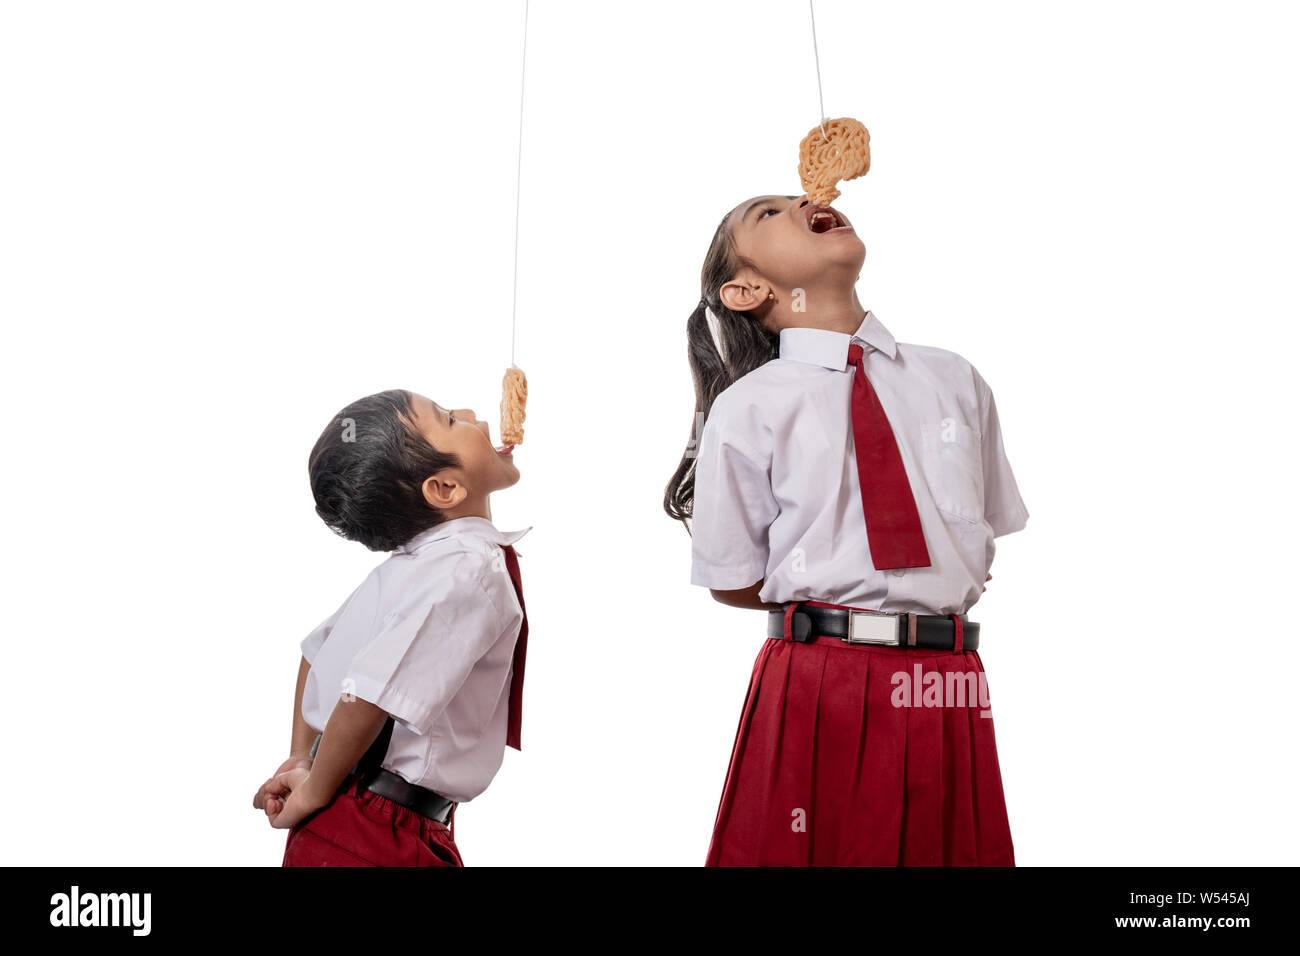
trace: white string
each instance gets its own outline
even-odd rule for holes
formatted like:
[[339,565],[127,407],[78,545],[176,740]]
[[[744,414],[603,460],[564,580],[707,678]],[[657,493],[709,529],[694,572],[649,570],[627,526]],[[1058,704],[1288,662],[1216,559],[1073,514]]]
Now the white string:
[[829,138],[826,133],[824,124],[826,120],[822,91],[818,50],[816,38],[815,17],[813,6],[813,0],[809,0],[810,14],[818,88],[819,98],[819,114],[821,118],[820,124],[824,139],[829,143]]
[[518,149],[517,165],[514,267],[512,298],[511,359],[512,367],[515,363],[515,354],[518,254],[520,195],[520,187],[522,163],[522,142],[526,64],[527,29],[529,0],[525,0],[525,8],[519,116]]

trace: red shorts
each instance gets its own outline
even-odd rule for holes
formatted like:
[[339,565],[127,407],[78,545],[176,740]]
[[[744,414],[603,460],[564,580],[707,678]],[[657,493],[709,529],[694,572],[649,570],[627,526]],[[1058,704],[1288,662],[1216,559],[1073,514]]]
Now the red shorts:
[[[330,804],[306,818],[289,831],[282,866],[375,866],[398,867],[429,866],[464,866],[448,826],[418,814],[380,795],[356,786],[357,778],[354,772],[346,780]],[[450,823],[454,826],[454,806]]]
[[[1000,775],[992,720],[978,698],[959,704],[955,693],[939,698],[944,705],[919,706],[920,696],[903,699],[904,691],[936,682],[974,684],[985,681],[978,652],[847,644],[835,638],[821,637],[808,644],[769,638],[758,653],[733,749],[705,865],[1014,866],[1014,855]],[[894,675],[907,673],[907,687]]]

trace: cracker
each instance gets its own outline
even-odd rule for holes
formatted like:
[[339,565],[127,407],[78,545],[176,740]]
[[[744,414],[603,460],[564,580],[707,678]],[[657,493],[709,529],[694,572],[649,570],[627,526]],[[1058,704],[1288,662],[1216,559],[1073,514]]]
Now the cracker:
[[522,426],[525,416],[525,407],[527,396],[527,382],[523,371],[513,364],[507,370],[503,378],[500,410],[501,438],[503,444],[513,446],[522,444],[524,434]]
[[821,206],[829,205],[842,194],[836,187],[837,182],[855,179],[865,174],[870,168],[870,136],[864,125],[855,119],[846,117],[828,120],[814,127],[800,143],[799,154],[799,174],[803,188],[812,203]]

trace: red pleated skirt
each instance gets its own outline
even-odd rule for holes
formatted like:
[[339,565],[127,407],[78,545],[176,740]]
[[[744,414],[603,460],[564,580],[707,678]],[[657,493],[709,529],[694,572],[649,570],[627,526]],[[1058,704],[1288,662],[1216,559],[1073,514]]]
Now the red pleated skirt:
[[[836,638],[820,637],[808,644],[769,638],[758,653],[739,724],[706,862],[708,866],[758,866],[861,865],[884,866],[1014,866],[1014,855],[998,762],[993,722],[978,696],[941,695],[942,705],[918,706],[917,684],[984,681],[979,652],[847,644]],[[976,672],[974,679],[941,676],[953,672]],[[906,671],[908,685],[893,676]]]
[[[423,816],[376,793],[357,786],[356,772],[348,776],[330,804],[308,817],[289,830],[282,867],[344,866],[349,867],[461,867],[463,863],[451,830],[447,825]],[[454,825],[454,806],[450,822]]]

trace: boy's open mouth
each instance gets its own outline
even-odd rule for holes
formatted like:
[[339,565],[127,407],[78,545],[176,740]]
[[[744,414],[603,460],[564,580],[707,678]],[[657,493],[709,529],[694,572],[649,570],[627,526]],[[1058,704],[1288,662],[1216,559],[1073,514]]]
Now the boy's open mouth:
[[508,456],[512,454],[513,449],[513,445],[504,444],[495,448],[495,450],[499,455]]
[[837,211],[830,207],[823,207],[810,205],[803,210],[810,231],[816,234],[820,234],[842,228],[850,228]]

